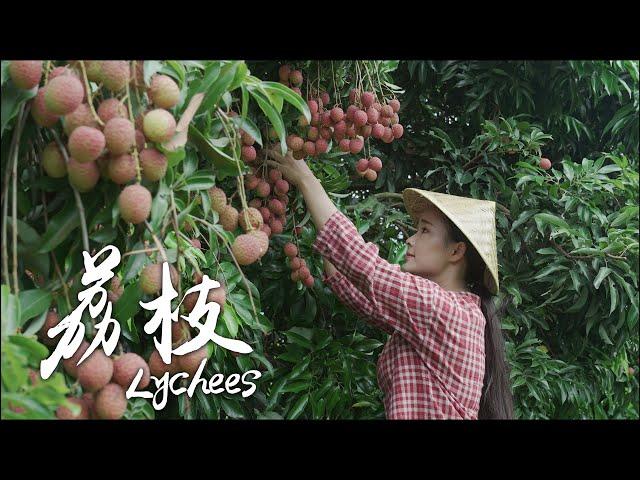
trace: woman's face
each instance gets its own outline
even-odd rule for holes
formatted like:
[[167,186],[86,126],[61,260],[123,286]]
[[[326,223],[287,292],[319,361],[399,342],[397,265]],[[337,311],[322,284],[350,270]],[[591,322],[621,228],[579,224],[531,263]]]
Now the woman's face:
[[407,250],[405,263],[402,267],[404,271],[429,278],[438,278],[446,269],[456,265],[460,265],[459,261],[464,255],[466,245],[462,242],[454,243],[447,243],[447,229],[445,221],[438,209],[430,205],[418,215],[417,232],[411,237],[407,239]]

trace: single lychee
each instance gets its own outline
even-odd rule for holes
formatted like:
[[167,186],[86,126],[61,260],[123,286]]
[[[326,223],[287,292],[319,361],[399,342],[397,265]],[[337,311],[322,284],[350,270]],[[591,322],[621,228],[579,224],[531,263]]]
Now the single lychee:
[[343,135],[345,134],[347,129],[347,125],[345,121],[341,120],[334,125],[334,133],[338,135]]
[[296,86],[300,86],[303,82],[303,76],[301,71],[297,70],[293,70],[289,75],[289,80],[292,85]]
[[370,107],[375,101],[375,95],[371,92],[364,92],[362,95],[361,100],[364,108]]
[[[262,206],[263,200],[260,198],[255,198],[250,201],[249,200],[248,206],[258,209]],[[260,179],[258,179],[258,181],[259,183]]]
[[330,112],[330,116],[333,121],[337,123],[338,122],[342,120],[344,116],[344,112],[341,107],[335,106]]
[[316,127],[320,126],[320,122],[321,118],[320,113],[316,112],[317,113],[312,113],[311,116],[310,125]]
[[320,136],[325,140],[330,140],[332,136],[332,132],[330,128],[326,127],[321,127],[320,130]]
[[102,61],[94,60],[85,60],[84,64],[88,80],[93,82],[100,83],[102,80]]
[[260,212],[263,220],[263,224],[268,221],[271,217],[271,211],[266,207],[259,207],[259,209],[258,209]]
[[303,280],[309,276],[311,275],[309,270],[307,266],[305,265],[303,265],[298,269],[299,277],[302,281]]
[[80,126],[73,130],[69,138],[68,147],[70,155],[77,161],[83,163],[92,162],[98,158],[105,147],[106,139],[102,132],[96,128],[85,126]]
[[127,183],[136,178],[137,173],[135,160],[131,155],[127,154],[116,156],[114,156],[109,159],[108,168],[108,173],[109,177],[114,183],[122,185]]
[[328,144],[326,140],[322,138],[319,138],[315,143],[316,154],[322,154],[327,152],[328,150]]
[[282,179],[282,173],[280,170],[273,168],[275,169],[270,169],[268,174],[269,180],[270,182],[274,183],[281,179]]
[[345,138],[345,139],[340,140],[339,145],[339,149],[343,152],[349,152],[350,150],[350,140]]
[[287,257],[291,258],[296,257],[298,253],[298,249],[296,245],[290,242],[289,242],[285,244],[284,248],[284,252]]
[[277,215],[281,215],[284,214],[285,208],[281,201],[275,198],[273,198],[269,200],[268,207],[271,212]]
[[547,158],[541,157],[539,165],[541,169],[547,170],[551,168],[551,161]]
[[259,197],[266,198],[271,192],[271,188],[268,182],[264,181],[265,180],[260,180],[257,187],[256,188],[256,193]]
[[281,81],[288,82],[289,80],[289,76],[291,72],[291,68],[289,64],[285,64],[280,66],[278,72],[280,82]]
[[249,265],[257,261],[260,256],[261,249],[260,247],[259,240],[254,236],[246,234],[242,234],[235,239],[232,245],[232,251],[238,263],[244,266]]
[[227,205],[227,198],[225,192],[221,189],[217,187],[213,187],[208,190],[208,194],[211,201],[211,207],[214,211],[219,212]]
[[173,108],[178,103],[180,95],[180,90],[176,82],[171,77],[164,75],[157,74],[152,77],[148,91],[149,96],[152,102],[156,107],[166,109]]
[[219,211],[219,222],[225,231],[235,231],[238,226],[238,220],[239,214],[236,208],[230,205],[227,205]]
[[89,419],[89,410],[87,405],[82,399],[74,397],[67,397],[67,401],[79,407],[80,411],[75,415],[73,413],[66,405],[61,405],[56,411],[56,418],[63,420],[80,420]]
[[242,143],[247,146],[252,146],[256,143],[254,137],[247,132],[242,132],[241,137]]
[[377,175],[376,171],[372,170],[373,169],[368,169],[365,173],[365,178],[370,181],[374,181],[377,179]]
[[392,133],[394,138],[397,139],[401,138],[403,135],[404,129],[402,125],[398,123],[399,124],[396,124],[391,127]]
[[307,134],[307,138],[312,141],[316,141],[319,137],[319,131],[317,127],[312,126],[308,128]]
[[48,82],[44,96],[44,100],[46,108],[50,113],[57,115],[65,115],[71,113],[81,104],[84,97],[84,88],[79,79],[71,75],[63,75],[53,79]]
[[369,162],[370,161],[365,158],[360,158],[356,164],[356,170],[359,172],[365,172],[369,167]]
[[[85,352],[90,345],[87,341],[83,339],[81,344],[73,355],[69,358],[63,360],[63,368],[68,374],[74,378],[77,378],[78,362]],[[87,361],[85,360],[83,364]]]
[[366,124],[368,120],[368,116],[366,112],[362,110],[358,110],[354,113],[353,118],[354,116],[353,122],[356,127],[358,127],[362,126]]
[[[258,209],[250,207],[245,210],[242,210],[239,214],[239,223],[244,232],[250,231],[249,224],[254,228],[252,229],[258,229],[262,226],[263,222],[263,217]],[[246,222],[248,217],[249,223]]]
[[99,117],[105,124],[109,121],[114,118],[128,118],[128,109],[126,105],[118,99],[114,98],[110,98],[101,102],[98,108],[97,113]]
[[360,95],[361,97],[360,90],[356,88],[354,88],[350,90],[349,95],[349,101],[352,103],[354,103],[358,97],[359,99]]
[[[140,279],[139,281],[141,290],[146,294],[153,295],[159,292],[162,287],[162,283],[163,263],[152,263],[145,266],[140,274]],[[178,272],[173,265],[169,265],[169,269],[171,282],[174,288],[178,288],[179,276]]]
[[56,345],[58,340],[59,335],[55,338],[49,338],[47,332],[59,323],[60,319],[58,315],[55,311],[49,311],[46,317],[45,322],[41,329],[38,333],[38,336],[42,343],[47,345],[52,346]]
[[243,145],[241,149],[241,156],[242,158],[245,162],[250,163],[256,160],[256,156],[257,156],[256,150],[254,146],[251,146]]
[[249,174],[245,176],[245,188],[249,190],[253,190],[258,187],[259,182],[259,178],[253,174]]
[[157,350],[154,350],[150,356],[148,363],[150,370],[150,374],[157,378],[161,378],[168,371],[170,376],[181,370],[178,364],[179,357],[172,355],[171,359],[169,364],[165,364]]
[[399,123],[399,117],[397,113],[395,113],[390,117],[391,119],[391,125],[394,125]]
[[143,374],[137,388],[144,389],[150,382],[150,372],[149,367],[145,360],[137,354],[132,352],[126,353],[114,360],[113,365],[113,376],[112,381],[118,384],[124,389],[128,389],[137,375],[139,370],[143,369]]
[[31,108],[31,113],[35,123],[41,127],[49,128],[56,124],[60,117],[49,111],[46,107],[44,98],[48,87],[46,86],[39,89],[35,97],[32,101]]
[[330,111],[326,111],[321,114],[321,122],[322,126],[326,127],[330,127],[333,123],[331,118]]
[[123,189],[118,198],[118,203],[121,217],[127,222],[135,224],[141,223],[149,217],[151,211],[152,197],[148,189],[138,184],[128,186]]
[[251,230],[248,234],[253,236],[258,239],[259,249],[259,258],[261,258],[267,251],[269,247],[269,237],[267,233],[261,230]]
[[69,181],[79,192],[84,193],[92,190],[100,179],[100,172],[96,163],[96,162],[81,163],[71,156],[67,165],[67,170]]
[[322,101],[324,105],[328,105],[330,101],[330,97],[327,91],[321,93],[320,98]]
[[289,190],[290,186],[288,182],[283,179],[279,179],[281,180],[276,181],[275,185],[275,189],[274,189],[276,194],[282,195],[286,194]]
[[107,291],[108,300],[113,303],[117,302],[124,292],[124,288],[122,287],[121,282],[117,275],[112,278],[108,292]]
[[369,107],[366,112],[367,118],[367,122],[371,125],[375,125],[378,121],[380,116],[379,112],[372,107]]
[[65,116],[63,120],[65,133],[69,136],[77,127],[84,126],[98,129],[99,125],[94,117],[90,107],[87,103],[83,103],[71,113]]
[[135,136],[135,128],[131,121],[125,118],[115,117],[108,121],[104,127],[104,137],[106,141],[106,148],[114,155],[120,155],[129,152],[134,146],[136,141]]
[[308,106],[311,114],[318,113],[318,107],[319,109],[318,102],[314,100],[308,100],[307,103]]
[[364,146],[364,142],[362,138],[360,136],[349,141],[349,151],[353,154],[357,154],[361,151]]
[[304,145],[303,149],[306,155],[313,156],[315,155],[315,142],[311,141],[306,141],[305,143],[304,141]]
[[390,105],[394,113],[396,113],[399,111],[400,107],[400,102],[396,99],[391,99],[393,100],[389,101],[389,107]]
[[103,61],[101,67],[101,79],[104,86],[109,90],[113,92],[118,92],[125,88],[130,79],[130,67],[128,61]]
[[125,391],[121,386],[115,383],[110,383],[101,390],[95,396],[94,408],[96,415],[99,419],[110,420],[117,420],[122,418],[127,408],[127,401]]
[[315,280],[313,276],[310,275],[305,278],[302,281],[305,287],[310,288],[311,288],[314,286],[315,282]]
[[382,167],[382,162],[380,158],[374,156],[369,159],[368,163],[368,167],[376,172],[380,171]]
[[25,60],[21,61],[18,60],[9,62],[8,70],[12,81],[17,88],[29,90],[33,88],[39,84],[42,74],[42,61],[38,60]]
[[282,233],[284,229],[283,221],[278,218],[274,217],[272,217],[269,222],[269,226],[273,235],[278,235]]
[[178,357],[179,370],[187,373],[192,377],[196,372],[200,366],[201,362],[208,357],[208,349],[206,345],[205,345],[196,350],[184,355]]
[[60,150],[55,142],[50,142],[41,153],[41,163],[43,168],[48,176],[54,178],[61,178],[67,175],[67,168],[65,160]]
[[294,255],[294,258],[291,258],[290,266],[292,270],[296,270],[300,268],[302,265],[299,257],[295,257]]
[[373,125],[371,135],[372,136],[377,139],[381,139],[383,136],[385,132],[385,128],[382,124],[378,123],[378,124]]
[[270,237],[272,232],[271,233],[271,229],[268,224],[263,224],[263,225],[260,230],[265,233],[268,237]]
[[295,135],[289,135],[287,138],[287,144],[289,148],[294,151],[298,151],[303,149],[304,144],[304,140],[300,137]]
[[84,390],[92,392],[98,391],[108,384],[112,377],[113,371],[113,361],[101,350],[96,350],[77,367],[77,377]]
[[381,112],[382,116],[386,117],[390,117],[392,116],[394,112],[392,107],[389,105],[384,105],[382,108]]
[[160,109],[150,110],[144,117],[143,124],[143,131],[146,137],[153,142],[165,142],[171,139],[175,133],[176,127],[175,119],[171,113],[166,110]]
[[139,156],[140,162],[140,166],[142,173],[142,177],[146,180],[153,182],[158,181],[164,177],[167,170],[168,164],[166,156],[159,151],[153,148],[148,148],[141,151]]

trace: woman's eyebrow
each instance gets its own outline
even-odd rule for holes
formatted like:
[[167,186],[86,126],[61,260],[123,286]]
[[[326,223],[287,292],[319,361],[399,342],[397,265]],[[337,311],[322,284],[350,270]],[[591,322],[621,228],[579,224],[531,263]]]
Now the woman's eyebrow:
[[423,218],[420,218],[420,222],[423,222],[432,226],[433,226],[433,224],[427,220]]

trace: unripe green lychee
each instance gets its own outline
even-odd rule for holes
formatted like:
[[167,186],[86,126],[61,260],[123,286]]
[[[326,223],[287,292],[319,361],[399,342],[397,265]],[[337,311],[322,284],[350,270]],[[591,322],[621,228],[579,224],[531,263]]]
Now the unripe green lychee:
[[[255,229],[259,229],[263,223],[263,219],[260,211],[253,207],[249,207],[246,209],[246,213],[243,209],[239,214],[239,223],[244,232],[250,231],[249,224]],[[247,223],[247,219],[245,217],[245,213],[249,220],[249,223]]]
[[157,378],[161,378],[168,371],[170,376],[174,375],[176,372],[180,371],[179,362],[179,357],[172,355],[171,360],[169,364],[165,364],[157,350],[154,350],[150,356],[148,363],[150,370],[150,374]]
[[146,137],[153,142],[166,142],[172,138],[176,129],[176,123],[174,118],[169,111],[161,109],[156,109],[149,112],[144,116],[143,125],[143,131]]
[[120,155],[129,152],[135,144],[135,129],[133,124],[129,119],[116,117],[108,121],[104,127],[104,137],[106,141],[106,147],[113,155]]
[[56,115],[65,115],[71,113],[81,104],[84,97],[84,88],[79,79],[72,75],[62,75],[53,79],[48,82],[44,98],[45,105],[48,111]]
[[113,376],[112,381],[118,384],[124,389],[127,390],[137,375],[139,370],[143,368],[143,374],[139,384],[138,383],[138,388],[144,388],[150,383],[150,372],[149,367],[143,358],[132,352],[128,352],[113,361]]
[[43,168],[49,177],[56,178],[61,178],[67,175],[67,168],[65,160],[56,143],[51,141],[45,148],[41,154],[41,163]]
[[109,383],[95,395],[94,409],[98,418],[108,420],[118,420],[123,416],[127,408],[127,402],[125,390],[119,385],[115,383]]
[[42,74],[42,61],[38,60],[29,60],[21,61],[17,60],[15,61],[11,61],[8,68],[11,79],[15,86],[21,89],[30,90],[39,84]]
[[99,125],[92,114],[91,109],[87,103],[83,103],[72,112],[63,118],[64,130],[69,137],[77,127],[84,126],[98,129]]
[[136,178],[136,173],[137,175],[135,160],[131,155],[127,154],[117,156],[113,156],[109,159],[108,168],[108,176],[114,183],[122,185],[127,183]]
[[232,245],[232,252],[239,264],[244,266],[252,264],[260,258],[261,250],[260,241],[254,236],[246,234],[242,234],[235,239]]
[[56,411],[56,418],[63,420],[80,420],[89,419],[89,410],[87,405],[82,399],[74,397],[67,397],[67,401],[80,407],[80,410],[77,415],[74,415],[72,411],[66,405],[61,405]]
[[35,97],[32,101],[31,108],[31,113],[35,123],[41,127],[49,128],[56,124],[60,117],[49,111],[46,107],[44,98],[47,90],[47,85],[39,89]]
[[211,207],[214,211],[219,212],[226,206],[227,202],[227,198],[225,192],[221,189],[217,187],[213,187],[208,190],[208,194],[211,201]]
[[128,118],[128,109],[126,105],[118,99],[114,98],[110,98],[101,102],[98,108],[97,113],[100,118],[105,124],[113,118]]
[[142,177],[147,180],[153,182],[158,181],[164,177],[166,173],[168,165],[167,158],[159,151],[153,148],[149,148],[141,151],[139,156],[140,160],[140,165],[142,172]]
[[74,378],[77,378],[78,362],[85,352],[90,345],[84,338],[77,351],[69,358],[62,361],[64,370],[71,376]]
[[85,193],[93,189],[100,179],[100,172],[96,163],[94,162],[81,163],[71,156],[67,165],[67,171],[70,183],[81,193]]
[[201,362],[208,357],[208,349],[206,345],[204,345],[197,350],[181,356],[178,356],[179,370],[188,373],[191,377],[195,374],[199,367]]
[[[145,266],[140,275],[140,286],[142,291],[146,294],[152,295],[158,293],[162,287],[162,263],[152,263]],[[169,265],[169,269],[172,285],[176,288],[178,287],[179,277],[178,272],[173,265]]]
[[88,80],[93,82],[100,83],[102,80],[102,61],[96,60],[85,60],[84,64]]
[[180,95],[180,90],[177,84],[170,76],[157,74],[152,77],[148,93],[151,100],[156,107],[166,109],[172,108],[178,103]]
[[113,371],[113,361],[101,350],[96,350],[77,367],[77,377],[84,390],[92,392],[96,392],[108,384],[112,377]]
[[151,211],[152,197],[148,189],[138,184],[128,186],[123,189],[118,198],[118,203],[121,217],[127,222],[135,224],[141,223],[149,217]]
[[101,131],[96,128],[85,126],[79,126],[73,130],[69,138],[68,147],[70,155],[77,161],[83,163],[92,162],[98,158],[102,152],[105,146],[105,137]]
[[126,87],[128,81],[130,76],[130,69],[128,61],[103,61],[101,68],[101,79],[104,86],[109,90],[113,92],[118,92]]
[[238,220],[239,214],[236,208],[230,205],[228,205],[219,211],[219,222],[222,226],[224,230],[229,231],[234,231],[238,226]]

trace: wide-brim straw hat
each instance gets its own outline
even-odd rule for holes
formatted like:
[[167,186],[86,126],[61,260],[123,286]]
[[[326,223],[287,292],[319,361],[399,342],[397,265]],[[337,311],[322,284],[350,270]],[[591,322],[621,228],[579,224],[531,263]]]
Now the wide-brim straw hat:
[[485,270],[483,276],[483,283],[494,296],[498,293],[499,286],[497,252],[496,241],[495,202],[486,200],[480,200],[435,192],[413,188],[408,188],[403,191],[403,199],[408,213],[417,224],[419,220],[417,215],[431,203],[456,225],[478,252],[485,265]]

